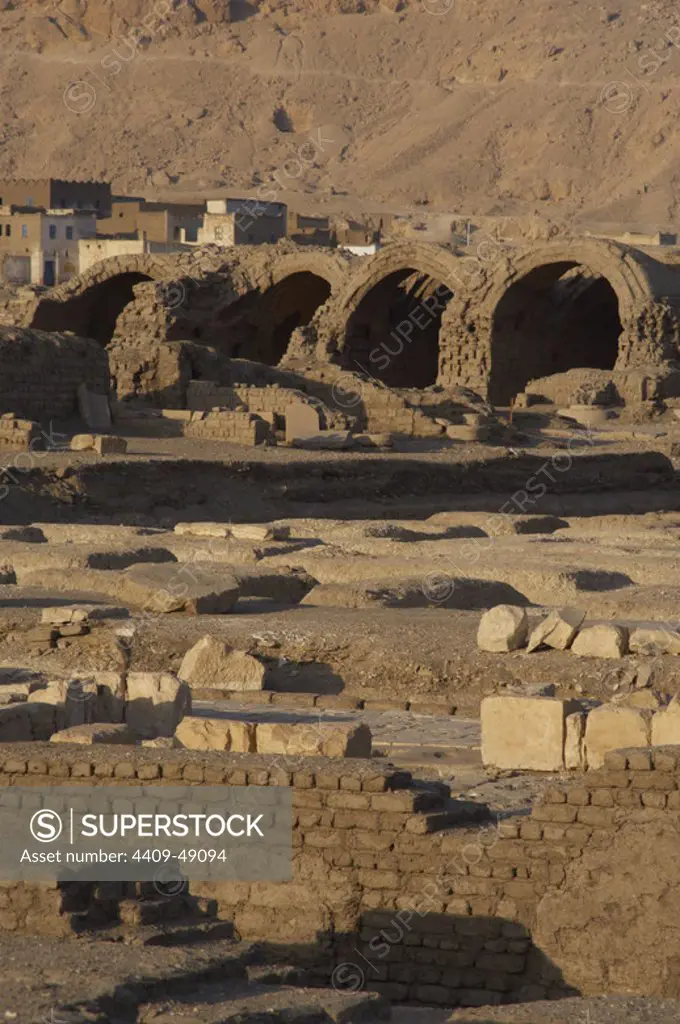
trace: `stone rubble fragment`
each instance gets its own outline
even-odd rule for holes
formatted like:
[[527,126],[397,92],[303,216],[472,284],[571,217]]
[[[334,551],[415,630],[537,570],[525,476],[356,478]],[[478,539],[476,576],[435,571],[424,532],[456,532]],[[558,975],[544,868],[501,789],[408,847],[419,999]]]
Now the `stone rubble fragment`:
[[482,616],[477,633],[477,644],[480,649],[490,652],[507,652],[517,650],[525,645],[528,632],[528,620],[526,612],[523,608],[507,605],[498,605],[488,611]]

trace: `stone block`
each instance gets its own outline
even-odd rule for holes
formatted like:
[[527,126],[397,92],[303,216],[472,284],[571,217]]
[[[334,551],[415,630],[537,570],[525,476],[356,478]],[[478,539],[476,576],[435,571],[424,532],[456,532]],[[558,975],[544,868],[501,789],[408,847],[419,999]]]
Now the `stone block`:
[[73,436],[70,443],[70,449],[74,451],[94,450],[95,446],[95,436],[90,434],[78,434]]
[[185,422],[189,423],[192,419],[192,410],[184,409],[162,409],[161,414],[162,418],[174,421]]
[[650,629],[639,628],[631,631],[629,643],[629,648],[632,653],[653,656],[664,654],[680,655],[680,634],[672,630],[664,628]]
[[133,565],[121,573],[101,573],[98,578],[111,576],[110,596],[127,601],[151,613],[162,614],[178,611],[183,611],[189,614],[226,614],[232,610],[239,596],[239,586],[236,580],[213,563],[193,562],[188,567],[171,563],[159,564],[141,563]]
[[509,605],[498,605],[482,615],[477,634],[477,644],[480,649],[492,652],[508,652],[521,648],[526,642],[528,630],[528,621],[525,609]]
[[300,402],[287,404],[284,411],[285,419],[285,440],[290,443],[297,438],[318,434],[321,427],[320,418],[318,412],[314,406]]
[[76,623],[82,623],[88,620],[88,610],[75,606],[58,606],[56,607],[43,608],[41,614],[41,623],[46,625],[57,626]]
[[628,647],[628,630],[624,627],[612,624],[590,626],[579,632],[572,644],[571,651],[575,654],[586,657],[613,659],[621,658],[626,654]]
[[139,746],[146,747],[154,749],[180,749],[181,745],[174,736],[172,737],[157,737],[153,739],[141,740]]
[[223,751],[239,753],[252,753],[256,750],[255,736],[256,728],[254,723],[233,721],[228,719],[192,716],[187,716],[180,723],[175,733],[175,739],[184,749],[199,750]]
[[342,450],[351,447],[352,443],[351,433],[348,431],[320,431],[314,434],[296,435],[286,442],[295,447],[306,450]]
[[342,723],[328,724],[319,722],[275,723],[262,722],[256,725],[256,748],[258,753],[291,756],[309,756],[371,758],[372,736],[369,726]]
[[190,523],[179,523],[175,525],[174,532],[180,535],[184,535],[225,539],[231,535],[231,525],[227,524],[212,522],[192,522]]
[[519,769],[549,771],[561,771],[565,766],[566,718],[583,710],[577,701],[527,697],[491,696],[484,699],[481,704],[482,756],[483,764],[505,769]]
[[111,414],[108,396],[91,392],[85,383],[81,383],[77,391],[78,408],[81,416],[89,428],[96,431],[108,431],[111,427]]
[[666,708],[658,711],[653,715],[651,723],[651,744],[655,747],[680,745],[680,703],[676,696]]
[[482,441],[487,439],[490,435],[490,428],[485,425],[466,424],[451,424],[446,427],[446,435],[450,440],[465,441]]
[[587,765],[591,770],[604,766],[606,752],[632,747],[647,747],[650,743],[650,712],[614,704],[608,704],[590,711],[586,724],[585,744]]
[[125,724],[101,723],[93,723],[71,727],[54,733],[50,738],[50,742],[84,745],[105,744],[120,744],[135,745],[136,741],[135,733]]
[[268,524],[231,524],[230,528],[231,536],[238,540],[257,542],[263,542],[269,540],[276,540],[280,541],[289,539],[290,533],[290,527],[284,526],[275,526]]
[[186,653],[179,671],[179,677],[195,688],[231,691],[257,691],[263,689],[266,675],[266,668],[258,659],[244,652],[235,652],[227,645],[211,636],[205,636]]
[[97,687],[92,679],[60,679],[49,681],[46,687],[32,691],[28,697],[28,704],[49,705],[56,708],[56,718],[57,728],[63,729],[90,723],[96,719]]
[[126,439],[112,435],[97,435],[95,439],[95,450],[99,455],[118,454],[123,454],[127,452],[127,443]]
[[533,630],[529,638],[527,650],[530,653],[542,646],[546,646],[555,649],[564,650],[570,647],[585,617],[585,612],[574,608],[565,608],[558,611],[554,611]]
[[585,755],[584,746],[586,715],[582,712],[575,712],[565,717],[565,739],[564,754],[565,768],[569,770],[583,770],[585,766]]
[[174,735],[183,717],[191,712],[191,692],[186,683],[169,673],[131,672],[127,678],[125,719],[130,728],[141,738],[151,738]]

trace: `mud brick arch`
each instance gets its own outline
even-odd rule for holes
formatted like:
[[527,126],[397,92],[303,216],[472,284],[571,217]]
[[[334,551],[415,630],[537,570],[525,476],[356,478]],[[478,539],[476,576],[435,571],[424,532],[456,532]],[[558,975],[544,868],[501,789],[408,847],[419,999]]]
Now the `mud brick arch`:
[[244,259],[227,281],[220,281],[221,271],[196,294],[194,307],[203,323],[193,330],[192,337],[215,347],[229,356],[276,366],[286,356],[293,332],[307,325],[344,283],[352,260],[345,254],[326,249],[293,247],[290,251],[279,252],[278,258],[262,262]]
[[41,329],[69,331],[98,340],[101,344],[133,342],[138,345],[146,339],[150,345],[167,340],[192,340],[214,345],[226,353],[275,365],[286,351],[291,332],[307,323],[345,278],[352,257],[325,249],[300,248],[287,242],[277,246],[239,247],[232,249],[202,247],[194,252],[159,256],[135,255],[105,259],[83,274],[37,299],[27,316],[27,325]]
[[116,320],[126,305],[134,300],[134,287],[141,282],[159,281],[173,276],[173,264],[169,257],[159,257],[140,254],[108,258],[94,265],[85,272],[39,298],[31,311],[28,326],[47,331],[69,331],[85,337],[91,337],[106,345],[114,333]]
[[577,367],[592,367],[620,372],[643,367],[660,368],[677,358],[680,276],[672,265],[639,250],[610,241],[581,238],[528,249],[479,267],[467,287],[459,290],[445,312],[442,333],[441,383],[461,383],[474,388],[499,405],[508,403],[530,380]]
[[459,284],[459,258],[452,251],[438,245],[407,242],[388,245],[373,257],[358,261],[341,290],[330,304],[322,310],[316,322],[317,358],[332,359],[348,369],[367,373],[386,384],[399,387],[426,387],[437,382],[441,360],[440,335],[442,315]]

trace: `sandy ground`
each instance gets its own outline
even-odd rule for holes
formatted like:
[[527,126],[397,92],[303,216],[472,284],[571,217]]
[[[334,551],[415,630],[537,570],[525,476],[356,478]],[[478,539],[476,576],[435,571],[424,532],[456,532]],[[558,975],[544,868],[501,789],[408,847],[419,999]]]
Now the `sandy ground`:
[[[44,174],[113,180],[118,192],[193,195],[227,190],[254,191],[262,183],[304,210],[322,209],[339,198],[344,214],[380,209],[415,210],[411,223],[422,223],[431,209],[441,214],[445,234],[452,220],[485,214],[506,216],[505,234],[531,231],[531,222],[623,226],[654,230],[673,222],[677,200],[673,185],[677,143],[673,131],[679,104],[673,8],[661,3],[642,8],[630,0],[606,11],[594,0],[554,7],[541,0],[520,4],[510,12],[499,4],[411,0],[398,6],[348,0],[242,5],[241,21],[228,25],[223,3],[212,0],[198,8],[184,3],[165,19],[151,19],[144,0],[92,0],[86,5],[38,0],[2,10],[0,28],[6,69],[3,96],[6,125],[0,162],[1,173],[34,178]],[[129,43],[133,29],[144,37],[139,45]]]

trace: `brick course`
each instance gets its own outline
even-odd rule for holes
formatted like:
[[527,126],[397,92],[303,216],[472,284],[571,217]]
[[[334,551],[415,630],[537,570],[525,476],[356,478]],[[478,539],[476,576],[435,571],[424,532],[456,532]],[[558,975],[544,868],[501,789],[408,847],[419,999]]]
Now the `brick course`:
[[[562,994],[559,971],[532,946],[531,938],[538,902],[545,893],[564,884],[566,867],[589,845],[606,845],[620,823],[680,810],[680,748],[661,748],[646,763],[635,751],[608,754],[604,767],[547,790],[531,816],[472,825],[463,806],[449,801],[446,786],[414,784],[409,774],[361,760],[296,759],[291,765],[283,758],[115,747],[56,751],[48,744],[0,744],[0,786],[16,788],[18,805],[25,800],[24,787],[61,784],[135,785],[141,780],[164,784],[284,785],[293,787],[294,826],[292,883],[194,883],[192,893],[217,905],[219,916],[232,921],[243,939],[315,944],[319,956],[315,967],[320,983],[329,984],[335,966],[353,962],[364,970],[366,986],[395,999],[446,1005],[472,1005]],[[0,930],[64,934],[70,929],[67,894],[53,886],[0,885]]]

